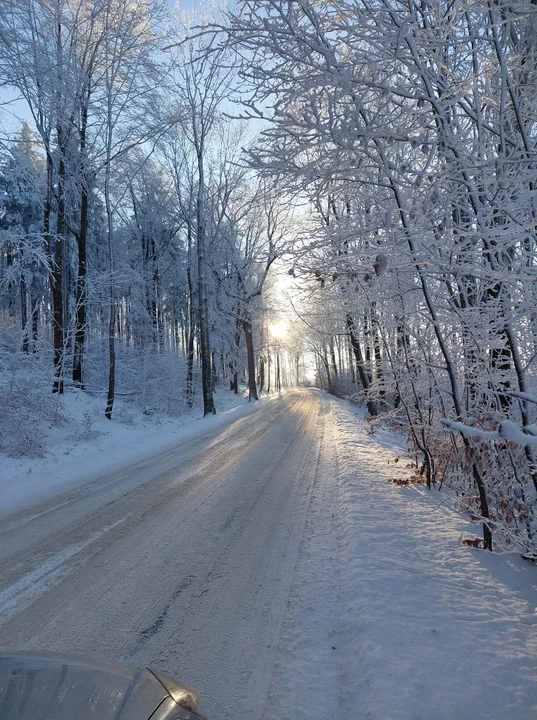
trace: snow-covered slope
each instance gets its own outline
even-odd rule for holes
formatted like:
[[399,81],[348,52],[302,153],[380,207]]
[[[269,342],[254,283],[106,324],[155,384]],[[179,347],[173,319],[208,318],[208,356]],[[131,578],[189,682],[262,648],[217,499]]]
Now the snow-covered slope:
[[63,422],[42,429],[46,434],[46,450],[43,457],[10,457],[0,452],[0,518],[65,490],[73,489],[85,482],[164,450],[207,429],[216,430],[235,418],[252,411],[254,406],[246,397],[223,390],[214,393],[218,416],[203,419],[200,408],[185,409],[183,414],[175,417],[163,413],[144,415],[139,407],[130,405],[118,399],[113,420],[104,419],[102,399],[70,387],[64,396],[57,399]]

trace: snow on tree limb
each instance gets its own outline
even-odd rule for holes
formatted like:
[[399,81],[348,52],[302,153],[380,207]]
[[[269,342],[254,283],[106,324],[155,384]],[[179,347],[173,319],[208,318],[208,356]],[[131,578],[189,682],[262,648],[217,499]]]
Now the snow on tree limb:
[[[537,445],[537,435],[520,429],[516,424],[509,420],[503,420],[499,425],[497,431],[489,431],[467,425],[449,419],[443,418],[440,423],[450,430],[460,433],[468,437],[478,437],[478,438],[512,442],[520,446]],[[532,426],[528,426],[527,430],[533,430]]]

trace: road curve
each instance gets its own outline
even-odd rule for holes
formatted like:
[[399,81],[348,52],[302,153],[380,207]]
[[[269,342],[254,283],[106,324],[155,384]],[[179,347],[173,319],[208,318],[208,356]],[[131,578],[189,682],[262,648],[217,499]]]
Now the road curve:
[[194,684],[205,696],[210,720],[240,717],[257,720],[270,714],[266,709],[280,637],[288,609],[290,591],[313,488],[318,478],[325,428],[324,401],[319,392],[293,391],[220,429],[187,441],[160,455],[104,477],[0,521],[0,649],[40,649],[73,652],[140,665],[149,665]]

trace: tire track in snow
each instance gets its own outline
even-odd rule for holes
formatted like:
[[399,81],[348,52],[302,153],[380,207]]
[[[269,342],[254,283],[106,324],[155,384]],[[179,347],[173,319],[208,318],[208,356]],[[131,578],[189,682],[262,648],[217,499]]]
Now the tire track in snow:
[[[200,577],[192,572],[200,567],[201,559],[205,556],[210,545],[215,541],[215,534],[222,540],[221,535],[231,529],[236,518],[240,515],[240,520],[235,523],[239,526],[225,539],[225,544],[220,546],[222,555],[242,531],[244,523],[258,504],[274,474],[287,459],[287,454],[292,453],[304,438],[298,433],[309,420],[305,417],[295,432],[297,436],[292,441],[281,453],[279,460],[264,471],[260,487],[248,504],[231,508],[229,512],[223,517],[219,527],[214,534],[210,534],[194,556],[183,570],[179,578],[175,577],[155,602],[149,612],[144,617],[137,627],[114,654],[113,658],[123,663],[133,657],[140,651],[150,638],[162,629],[167,618],[173,601],[178,599],[182,592],[188,588],[196,578]],[[301,398],[293,403],[292,408],[301,410],[307,402],[306,398]],[[124,652],[135,636],[134,645],[128,653]],[[238,445],[243,446],[245,441],[241,441]]]
[[262,720],[273,720],[271,712],[278,712],[278,720],[284,720],[285,715],[280,714],[290,712],[293,720],[298,720],[295,709],[289,707],[290,694],[286,694],[286,700],[282,708],[279,701],[282,696],[281,682],[287,682],[286,689],[291,689],[291,695],[300,681],[296,676],[283,678],[286,674],[284,665],[290,664],[290,654],[289,649],[283,647],[290,637],[296,627],[292,617],[294,609],[292,605],[295,594],[296,583],[300,582],[298,569],[304,552],[305,530],[310,517],[312,500],[319,482],[320,468],[325,442],[326,427],[324,421],[320,422],[321,414],[317,419],[317,427],[320,428],[321,434],[316,450],[315,468],[307,492],[307,498],[303,514],[300,520],[300,531],[293,565],[292,580],[289,584],[285,598],[285,613],[281,616],[278,630],[277,641],[275,645],[270,675],[268,677],[267,690],[263,706]]
[[85,541],[69,546],[55,555],[49,558],[40,566],[0,592],[0,621],[10,618],[24,610],[41,596],[63,581],[69,574],[76,570],[76,566],[66,566],[69,561],[91,545],[102,538],[110,531],[122,524],[128,518],[125,517],[105,527],[100,531]]
[[336,717],[342,720],[367,720],[367,683],[354,664],[354,654],[347,649],[357,638],[350,607],[351,596],[347,580],[346,548],[348,528],[343,524],[337,452],[338,434],[330,400],[323,398],[321,404],[322,440],[295,567],[294,579],[287,601],[286,614],[282,623],[277,657],[271,677],[270,688],[264,708],[263,720],[310,720],[314,717]]
[[[320,442],[315,429],[319,406],[319,393],[286,394],[270,408],[230,426],[224,432],[198,443],[193,458],[166,456],[162,463],[135,469],[136,476],[91,497],[28,523],[25,528],[38,528],[35,538],[45,538],[50,555],[59,553],[62,543],[72,546],[89,538],[97,528],[129,513],[127,521],[77,556],[78,569],[1,628],[0,636],[5,647],[39,647],[111,658],[119,651],[137,664],[148,664],[197,685],[209,704],[212,720],[227,720],[239,713],[250,720],[259,720],[271,676],[302,535],[303,520]],[[24,570],[35,558],[30,550],[25,558]],[[60,523],[64,509],[68,517]],[[142,632],[142,643],[135,644]]]
[[[237,717],[237,712],[251,720],[258,720],[262,711],[276,654],[279,633],[294,572],[311,478],[317,456],[318,441],[313,428],[318,410],[318,398],[306,395],[299,406],[302,417],[287,418],[278,435],[284,443],[269,438],[266,458],[269,477],[262,478],[252,502],[243,505],[231,524],[225,519],[212,539],[218,554],[210,550],[193,571],[195,578],[178,597],[163,608],[163,624],[158,622],[158,631],[126,655],[130,663],[152,665],[168,673],[185,678],[199,689],[207,704],[209,717],[219,720]],[[264,455],[259,464],[264,468]]]
[[[146,522],[153,533],[152,518],[172,501],[176,503],[182,498],[189,499],[185,511],[176,516],[177,525],[196,513],[220,494],[230,480],[229,468],[237,459],[227,451],[236,433],[245,433],[251,443],[256,444],[282,412],[281,405],[274,403],[253,424],[249,417],[239,419],[214,435],[205,435],[162,454],[164,468],[153,458],[114,473],[96,482],[97,488],[86,487],[68,494],[69,502],[51,507],[51,517],[35,519],[35,507],[27,527],[37,524],[39,542],[10,556],[5,554],[0,564],[4,587],[0,592],[9,590],[14,586],[22,588],[28,580],[40,582],[43,556],[54,558],[62,555],[66,544],[77,549],[77,574],[49,568],[55,574],[39,584],[39,592],[29,593],[24,603],[19,603],[16,612],[0,617],[1,635],[11,648],[22,647],[30,629],[38,632],[30,642],[30,646],[40,646],[52,649],[71,647],[78,652],[96,652],[84,647],[80,631],[76,634],[77,644],[73,647],[68,619],[58,629],[57,612],[62,582],[73,575],[72,592],[79,593],[84,585],[92,587],[99,576],[98,567],[107,567],[108,561],[96,557],[102,550],[108,558],[108,549],[115,546]],[[127,491],[114,487],[119,480],[140,469],[149,471],[142,484],[136,478],[134,484],[127,481]],[[284,396],[287,407],[293,411],[304,403],[304,397]],[[26,527],[13,528],[11,543],[16,548],[16,535],[23,533],[24,546],[30,542]],[[197,453],[185,463],[177,451],[197,444]],[[104,487],[113,489],[112,500],[106,492],[103,499],[98,492]],[[75,520],[71,514],[76,506],[83,515]],[[74,502],[65,519],[63,508]],[[124,517],[119,524],[113,519],[121,513]],[[110,658],[110,654],[98,649],[97,653]],[[84,499],[79,509],[74,500]],[[105,538],[101,529],[103,525],[107,529]],[[51,635],[59,639],[51,643]],[[105,584],[106,591],[114,585]],[[75,629],[82,630],[77,621]],[[90,568],[89,580],[86,565]],[[38,600],[35,609],[30,607]],[[9,525],[13,518],[6,518]],[[16,520],[22,520],[19,512]]]
[[[96,537],[104,523],[110,530],[121,525],[118,539],[176,496],[178,491],[184,493],[194,486],[198,487],[199,501],[188,510],[191,514],[213,497],[228,480],[225,470],[232,460],[228,459],[230,440],[249,421],[247,417],[239,420],[232,426],[233,430],[226,428],[215,437],[204,436],[180,445],[181,456],[176,448],[166,451],[159,459],[167,469],[158,471],[162,464],[152,458],[131,466],[108,476],[87,487],[83,486],[69,493],[67,501],[39,505],[26,518],[19,513],[2,521],[0,533],[9,535],[4,544],[4,556],[0,561],[0,574],[9,585],[3,589],[23,580],[22,573],[27,566],[37,565],[23,574],[30,576],[32,572],[40,573],[42,554],[57,555],[66,543],[83,546],[81,551],[93,543],[93,538],[85,545],[85,536]],[[276,406],[270,408],[260,421],[248,429],[248,440],[254,444],[281,410]],[[200,464],[198,455],[194,455],[192,468],[188,461],[178,473],[177,466],[181,462],[182,452],[187,452],[207,440],[204,456],[209,458]],[[25,547],[10,554],[10,547],[16,548],[18,536],[22,533],[25,545],[31,541],[34,522],[39,520],[36,535],[40,553],[33,551],[29,556]],[[129,482],[126,490],[121,491],[121,480],[146,468],[151,472],[142,484],[138,483],[132,489]],[[74,520],[69,515],[69,505],[81,502],[82,518]],[[112,498],[107,501],[98,495],[104,490],[112,490]],[[122,523],[115,524],[114,519],[120,513],[127,516]],[[222,482],[206,484],[205,479],[223,477]],[[301,398],[290,398],[290,409],[294,408]],[[59,527],[65,519],[68,523],[61,529],[61,541],[58,542]],[[0,626],[9,617],[0,615]],[[54,588],[56,584],[49,584],[43,591]]]

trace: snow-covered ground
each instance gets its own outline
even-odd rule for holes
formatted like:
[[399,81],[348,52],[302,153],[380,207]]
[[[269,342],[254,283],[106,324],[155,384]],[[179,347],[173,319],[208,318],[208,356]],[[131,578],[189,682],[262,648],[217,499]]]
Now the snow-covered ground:
[[218,416],[203,419],[200,408],[185,409],[184,414],[176,417],[164,415],[144,415],[139,407],[128,404],[120,398],[116,400],[113,420],[106,420],[103,413],[103,399],[68,386],[65,396],[59,398],[61,413],[65,421],[46,428],[46,451],[43,457],[10,457],[0,452],[0,518],[65,490],[74,488],[98,476],[162,451],[209,427],[215,430],[230,421],[230,410],[235,418],[250,411],[253,406],[243,394],[237,395],[225,390],[214,392]]
[[345,720],[525,720],[537,714],[537,568],[515,555],[485,553],[462,545],[460,535],[472,537],[479,530],[451,508],[444,497],[420,487],[395,487],[388,479],[406,473],[400,440],[382,428],[371,434],[360,410],[317,391],[300,391],[237,411],[237,418],[226,416],[158,454],[150,438],[145,460],[86,484],[0,521],[4,555],[0,562],[0,646],[72,651],[143,665],[148,664],[197,685],[206,699],[209,719],[296,720],[330,717]]
[[[515,720],[537,716],[537,568],[515,555],[501,555],[476,551],[461,544],[459,536],[474,537],[480,530],[449,508],[443,498],[422,488],[397,488],[387,480],[405,473],[393,460],[402,454],[397,437],[380,430],[372,436],[358,413],[342,403],[331,401],[330,410],[337,494],[336,508],[339,543],[339,575],[343,589],[342,615],[333,623],[319,602],[316,612],[322,616],[334,650],[341,658],[348,718],[418,720],[477,720],[481,718]],[[312,528],[311,548],[324,548],[326,534],[321,524],[317,532]],[[329,607],[331,594],[325,584],[323,594]],[[311,583],[314,572],[305,572],[303,581]],[[319,512],[329,512],[321,502]]]

